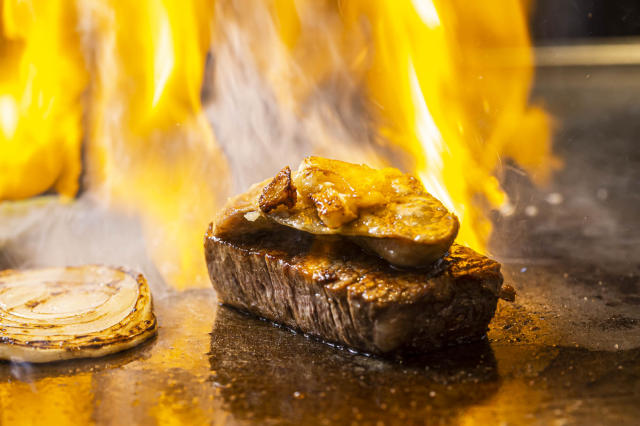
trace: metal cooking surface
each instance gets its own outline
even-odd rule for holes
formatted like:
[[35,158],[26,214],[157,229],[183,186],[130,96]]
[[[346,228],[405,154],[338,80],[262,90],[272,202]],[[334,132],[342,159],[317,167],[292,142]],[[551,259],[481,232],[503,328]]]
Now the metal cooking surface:
[[640,135],[640,73],[637,68],[543,69],[535,92],[557,118],[556,150],[565,160],[565,169],[557,174],[551,187],[537,191],[515,169],[507,167],[506,184],[517,208],[513,216],[498,219],[492,250],[504,265],[505,280],[516,288],[519,296],[514,304],[501,302],[486,342],[453,348],[428,358],[391,362],[341,351],[216,305],[213,291],[202,290],[156,295],[156,310],[160,325],[158,338],[143,347],[103,359],[39,366],[0,364],[0,423],[115,424],[353,424],[489,423],[632,424],[640,417],[640,255],[640,153],[630,141]]

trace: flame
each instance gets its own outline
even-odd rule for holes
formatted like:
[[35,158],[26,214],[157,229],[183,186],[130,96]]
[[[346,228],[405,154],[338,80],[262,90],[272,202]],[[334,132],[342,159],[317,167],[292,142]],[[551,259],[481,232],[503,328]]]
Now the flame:
[[[558,162],[551,153],[550,120],[542,109],[529,106],[528,96],[534,70],[524,3],[489,0],[480,3],[438,0],[355,0],[347,2],[308,0],[275,0],[240,9],[234,2],[151,0],[124,3],[114,0],[83,0],[52,2],[5,0],[2,4],[0,95],[0,200],[25,198],[52,190],[66,196],[77,195],[82,172],[87,195],[108,206],[140,217],[149,250],[165,280],[178,288],[208,285],[202,253],[201,234],[228,192],[229,167],[203,111],[201,91],[209,52],[215,57],[233,37],[221,35],[234,22],[252,37],[241,47],[249,53],[277,101],[277,110],[299,118],[311,146],[317,154],[381,165],[392,163],[415,173],[432,193],[460,216],[462,226],[458,241],[485,252],[491,228],[486,212],[509,204],[497,177],[504,158],[511,158],[527,170],[536,182],[544,182]],[[323,114],[309,114],[310,107],[327,99],[336,97],[339,101],[324,104]],[[298,154],[296,131],[291,131],[290,151]],[[236,116],[234,126],[242,126],[245,120]],[[233,141],[225,145],[225,152],[233,151]],[[224,95],[225,86],[215,86]]]
[[71,4],[64,2],[38,2],[32,3],[7,1],[2,4],[0,48],[0,184],[0,199],[19,199],[39,194],[50,188],[66,196],[73,196],[78,188],[78,180],[81,170],[80,159],[82,107],[81,97],[87,78],[78,36],[73,29],[76,11]]
[[[407,68],[393,67],[390,62],[380,65],[387,73],[398,73],[406,79],[402,85],[409,88],[416,122],[409,129],[400,128],[394,140],[402,140],[415,155],[417,172],[429,190],[460,216],[461,226],[458,241],[484,252],[492,227],[484,212],[483,201],[492,209],[506,206],[507,199],[495,175],[502,157],[510,157],[524,167],[537,182],[545,182],[558,162],[551,154],[550,119],[540,108],[528,107],[528,98],[533,75],[532,51],[527,30],[524,6],[518,2],[505,3],[496,0],[471,5],[457,1],[421,2],[429,4],[430,16],[426,18],[417,6],[416,12],[423,22],[415,24],[416,34],[409,45],[414,47],[400,54],[399,64],[408,64]],[[439,51],[437,64],[426,52]],[[399,99],[400,103],[407,104],[407,99]]]
[[[526,3],[495,0],[472,3],[462,1],[436,0],[362,0],[339,3],[339,28],[330,28],[324,44],[304,37],[305,32],[313,32],[312,24],[304,16],[318,16],[318,3],[311,1],[296,1],[297,13],[276,13],[280,36],[300,71],[309,80],[306,86],[315,87],[334,72],[338,64],[345,64],[352,80],[365,88],[377,133],[409,158],[409,167],[423,182],[426,188],[460,217],[461,227],[457,241],[486,253],[492,225],[486,214],[490,209],[509,208],[508,200],[496,176],[504,158],[511,158],[524,168],[537,183],[544,183],[560,162],[551,154],[550,119],[541,108],[527,105],[533,74],[532,51],[526,24]],[[337,51],[340,60],[326,62]],[[309,50],[318,52],[315,59]],[[308,96],[303,88],[302,100]]]
[[210,38],[213,10],[209,2],[201,1],[194,2],[147,0],[123,6],[118,2],[84,1],[82,9],[85,18],[98,33],[91,38],[93,44],[91,102],[92,118],[90,122],[88,149],[88,179],[92,184],[92,194],[116,207],[141,215],[148,247],[157,266],[167,281],[178,288],[209,285],[202,253],[202,231],[214,214],[226,192],[225,183],[228,172],[222,155],[216,143],[210,126],[202,113],[200,94]]
[[52,190],[66,196],[74,196],[78,190],[82,170],[91,196],[110,207],[139,215],[146,234],[146,243],[163,276],[177,288],[208,285],[200,248],[203,231],[225,193],[226,165],[216,144],[209,124],[203,116],[200,94],[209,44],[213,12],[212,3],[205,1],[192,2],[148,0],[131,3],[91,0],[51,2],[7,0],[3,3],[2,24],[3,72],[0,77],[0,199],[20,199]]

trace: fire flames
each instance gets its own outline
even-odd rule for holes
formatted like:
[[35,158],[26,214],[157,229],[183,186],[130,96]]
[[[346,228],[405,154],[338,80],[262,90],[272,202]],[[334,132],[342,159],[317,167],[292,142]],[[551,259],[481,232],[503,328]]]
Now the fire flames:
[[81,167],[82,116],[83,112],[81,100],[82,93],[88,80],[79,43],[79,35],[74,29],[76,18],[74,9],[68,7],[62,2],[39,2],[33,5],[26,2],[2,2],[1,41],[0,110],[0,199],[18,199],[35,195],[51,189],[65,196],[73,196],[78,190]]
[[209,1],[191,2],[146,0],[125,5],[118,2],[78,1],[83,19],[88,28],[88,65],[92,72],[88,109],[90,118],[87,128],[87,172],[91,195],[117,208],[140,216],[145,233],[146,245],[166,281],[179,288],[207,284],[207,279],[201,250],[203,230],[211,219],[226,192],[227,168],[224,158],[216,143],[210,126],[203,114],[200,96],[207,53],[209,49],[213,9]]
[[[295,86],[303,89],[280,91],[283,106],[288,104],[291,93],[303,99],[316,87],[336,73],[336,63],[342,64],[356,84],[365,88],[376,132],[384,137],[384,141],[410,158],[407,167],[421,178],[426,188],[459,216],[461,225],[458,241],[480,251],[486,251],[492,226],[485,213],[492,208],[509,209],[508,201],[495,175],[501,165],[502,158],[510,158],[527,170],[536,183],[544,183],[560,162],[551,154],[550,119],[540,107],[528,107],[528,98],[533,75],[533,56],[527,28],[525,3],[494,0],[472,4],[462,1],[408,1],[360,0],[340,3],[340,20],[318,36],[315,21],[331,22],[332,10],[326,12],[327,2],[297,1],[297,13],[276,8],[276,20],[280,36],[289,53],[272,68],[273,85],[277,84],[292,60],[296,65]],[[338,60],[326,61],[333,56],[338,56]],[[302,85],[297,81],[304,75]]]
[[[346,106],[364,130],[343,143],[327,137],[327,126],[311,126],[314,153],[372,163],[396,165],[421,177],[427,189],[459,215],[462,226],[458,241],[485,252],[491,228],[487,210],[504,207],[508,202],[496,176],[505,157],[516,161],[537,182],[543,182],[558,163],[551,153],[550,120],[542,109],[529,106],[528,97],[534,71],[524,3],[493,0],[478,2],[424,0],[368,1],[275,0],[244,8],[223,2],[160,0],[130,2],[83,0],[53,2],[6,0],[2,3],[0,98],[0,200],[22,199],[51,191],[70,197],[77,195],[82,176],[87,195],[101,203],[139,216],[145,231],[147,247],[167,281],[179,289],[206,283],[201,245],[202,232],[229,191],[229,174],[239,172],[226,161],[234,141],[217,140],[204,112],[202,87],[211,84],[204,72],[211,57],[215,69],[226,65],[215,61],[219,47],[231,41],[223,33],[232,20],[249,33],[252,44],[244,46],[273,93],[278,107],[302,118],[311,99],[329,85],[334,93],[356,93],[358,101]],[[276,38],[266,36],[263,25],[254,25],[257,18],[267,18]],[[233,125],[242,126],[246,118],[237,116]],[[217,86],[217,97],[225,97],[224,87]],[[373,133],[373,143],[358,142]]]

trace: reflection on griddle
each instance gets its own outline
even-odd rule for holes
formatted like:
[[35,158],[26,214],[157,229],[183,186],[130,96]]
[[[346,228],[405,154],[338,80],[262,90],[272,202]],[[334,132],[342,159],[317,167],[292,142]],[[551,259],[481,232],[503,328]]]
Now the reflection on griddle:
[[17,380],[28,382],[33,382],[46,378],[62,378],[68,376],[75,376],[81,374],[91,374],[114,370],[125,367],[129,363],[137,361],[142,362],[149,358],[153,347],[158,337],[155,336],[135,347],[123,351],[97,358],[83,358],[40,364],[34,364],[18,362],[0,361],[0,385]]
[[398,360],[385,360],[350,353],[276,327],[269,323],[245,315],[232,309],[221,307],[218,311],[211,337],[210,360],[213,384],[218,388],[225,410],[229,410],[238,419],[266,422],[272,420],[296,424],[325,423],[352,418],[364,422],[396,416],[409,422],[422,422],[432,416],[442,419],[441,415],[458,415],[459,411],[488,398],[496,392],[500,385],[498,378],[495,358],[487,341],[447,349],[427,357]]

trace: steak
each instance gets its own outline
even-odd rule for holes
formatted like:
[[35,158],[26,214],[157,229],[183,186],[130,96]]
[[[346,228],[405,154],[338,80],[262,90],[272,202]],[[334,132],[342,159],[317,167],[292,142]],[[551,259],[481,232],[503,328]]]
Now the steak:
[[367,253],[359,246],[340,236],[319,236],[282,226],[270,230],[222,238],[215,235],[211,224],[205,238],[205,253],[209,274],[220,302],[332,343],[367,353],[382,355],[392,354],[423,353],[452,343],[482,339],[495,311],[503,280],[498,263],[463,246],[454,243],[445,257],[425,269],[400,269],[374,255]]

